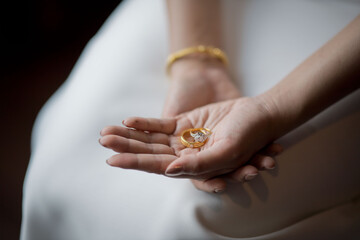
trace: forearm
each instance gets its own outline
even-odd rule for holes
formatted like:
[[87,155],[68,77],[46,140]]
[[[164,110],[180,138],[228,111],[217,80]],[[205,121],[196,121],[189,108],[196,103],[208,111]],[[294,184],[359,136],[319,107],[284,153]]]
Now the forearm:
[[279,137],[295,127],[306,121],[310,118],[345,96],[359,87],[360,83],[360,17],[358,17],[352,22],[337,35],[300,65],[283,80],[271,89],[263,94],[259,96],[273,116],[275,122],[274,127],[274,138]]
[[199,45],[210,45],[222,48],[221,35],[221,18],[220,14],[221,10],[221,4],[220,0],[167,0],[168,11],[169,15],[170,51],[173,52],[187,47]]
[[[221,29],[221,0],[167,0],[169,27],[170,52],[172,53],[185,48],[201,45],[223,48]],[[171,76],[173,80],[182,80],[191,76],[203,77],[208,78],[208,74],[212,74],[215,71],[223,75],[227,75],[228,73],[226,65],[218,59],[210,56],[208,54],[194,53],[174,62],[171,66]]]

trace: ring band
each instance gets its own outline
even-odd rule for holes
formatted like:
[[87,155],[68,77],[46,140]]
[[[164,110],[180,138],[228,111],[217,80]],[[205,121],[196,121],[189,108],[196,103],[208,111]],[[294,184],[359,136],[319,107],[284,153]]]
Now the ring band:
[[[197,148],[202,146],[206,143],[208,138],[212,133],[210,129],[206,128],[195,128],[191,129],[188,129],[183,131],[180,138],[182,144],[186,147],[193,148]],[[186,135],[188,135],[194,138],[194,141],[190,141],[186,140]]]

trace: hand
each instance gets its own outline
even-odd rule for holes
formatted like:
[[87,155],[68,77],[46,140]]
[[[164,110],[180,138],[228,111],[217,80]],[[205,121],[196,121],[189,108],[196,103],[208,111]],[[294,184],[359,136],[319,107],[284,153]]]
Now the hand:
[[260,151],[255,154],[246,164],[241,166],[232,172],[219,176],[210,179],[202,180],[191,179],[192,182],[197,189],[211,193],[219,193],[224,191],[226,187],[226,180],[234,183],[239,182],[244,183],[252,180],[258,175],[258,171],[275,169],[275,157],[283,151],[282,145],[276,143],[272,143],[264,148]]
[[[228,177],[237,180],[246,167],[250,169],[251,165],[240,168],[252,156],[273,141],[272,124],[271,115],[260,101],[255,98],[242,98],[208,105],[180,115],[171,119],[146,119],[137,117],[126,119],[123,123],[128,127],[136,130],[120,127],[106,127],[102,132],[101,144],[121,153],[115,155],[107,160],[110,165],[129,169],[134,169],[176,177],[183,177],[197,179],[210,179],[219,175],[228,174]],[[179,136],[185,128],[206,127],[210,128],[213,132],[208,141],[202,148],[185,148],[179,140]],[[220,190],[224,187],[224,183],[219,177],[209,181],[216,181]]]
[[[187,58],[174,63],[171,70],[171,84],[165,104],[163,112],[163,117],[173,117],[177,115],[208,104],[237,98],[240,97],[240,93],[230,78],[230,75],[224,65],[217,60],[210,58],[206,59],[192,58]],[[256,176],[258,171],[273,168],[275,163],[273,157],[281,151],[281,146],[277,144],[269,146],[269,149],[264,149],[261,154],[257,154],[251,162],[249,166],[243,166],[239,169],[237,177],[238,181],[248,181]],[[198,189],[206,191],[212,191],[215,187],[225,183],[222,179],[212,179],[211,181],[197,180],[191,180]]]

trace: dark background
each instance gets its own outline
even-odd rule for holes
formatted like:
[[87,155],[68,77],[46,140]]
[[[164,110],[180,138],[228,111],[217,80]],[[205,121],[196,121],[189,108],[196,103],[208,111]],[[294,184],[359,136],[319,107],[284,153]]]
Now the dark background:
[[24,0],[22,1],[7,1],[6,5],[2,2],[0,18],[1,22],[0,34],[1,38],[0,91],[0,125],[3,136],[0,140],[0,239],[18,239],[21,221],[22,186],[30,155],[30,141],[32,126],[36,116],[42,106],[46,101],[66,79],[87,41],[94,35],[110,13],[122,0],[109,0],[103,1],[79,0],[75,1],[65,0]]

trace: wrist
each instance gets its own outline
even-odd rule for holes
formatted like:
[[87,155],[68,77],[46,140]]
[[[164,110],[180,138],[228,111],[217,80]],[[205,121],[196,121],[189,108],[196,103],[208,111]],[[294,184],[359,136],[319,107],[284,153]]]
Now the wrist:
[[287,127],[286,117],[284,115],[279,107],[277,102],[275,98],[271,95],[271,93],[266,92],[262,94],[255,97],[254,98],[259,107],[265,114],[267,116],[268,128],[270,132],[270,137],[273,141],[277,139],[286,133]]
[[171,75],[171,70],[173,65],[180,60],[188,59],[192,60],[196,60],[197,63],[204,63],[204,62],[208,65],[216,65],[219,63],[221,63],[226,66],[228,65],[228,59],[226,55],[221,49],[214,47],[210,46],[198,45],[199,46],[195,46],[182,49],[173,53],[168,56],[166,63],[166,70],[169,75]]
[[[311,114],[309,114],[309,110],[312,106],[311,105],[311,101],[308,101],[300,87],[292,85],[289,88],[289,83],[280,83],[264,93],[256,97],[259,101],[267,110],[271,119],[272,125],[273,130],[274,128],[274,138],[276,139],[284,135],[290,131],[303,123],[311,117]],[[292,90],[296,88],[296,91]]]
[[211,76],[215,75],[230,76],[227,67],[223,63],[216,59],[206,56],[195,55],[191,56],[179,60],[174,63],[171,69],[171,79],[183,79],[187,76],[195,76],[193,75],[209,78],[207,77],[214,78]]

